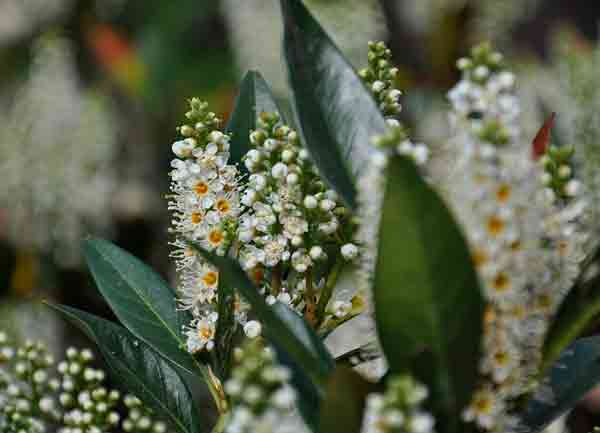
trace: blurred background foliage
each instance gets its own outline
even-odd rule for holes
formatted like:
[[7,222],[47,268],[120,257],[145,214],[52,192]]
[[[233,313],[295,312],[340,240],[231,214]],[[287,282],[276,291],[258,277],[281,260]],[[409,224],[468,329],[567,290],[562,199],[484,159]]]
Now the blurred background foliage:
[[[86,233],[108,237],[172,278],[168,255],[168,215],[164,196],[168,190],[170,146],[189,97],[198,95],[210,103],[212,110],[227,118],[237,92],[238,80],[247,69],[260,69],[282,101],[286,98],[286,78],[281,61],[279,0],[145,0],[0,0],[0,176],[3,185],[0,200],[0,328],[18,328],[22,335],[60,338],[64,332],[58,320],[32,300],[49,299],[110,317],[79,260],[77,238]],[[589,0],[305,0],[308,5],[356,67],[366,63],[366,42],[371,39],[387,40],[401,71],[404,117],[414,136],[442,152],[446,128],[446,91],[459,78],[454,62],[475,43],[490,39],[522,73],[521,85],[527,108],[528,132],[533,134],[548,111],[560,113],[556,140],[578,140],[576,127],[568,122],[570,112],[598,104],[600,54],[596,54],[600,2]],[[600,124],[593,112],[587,126],[600,138]],[[596,141],[588,145],[593,158]]]

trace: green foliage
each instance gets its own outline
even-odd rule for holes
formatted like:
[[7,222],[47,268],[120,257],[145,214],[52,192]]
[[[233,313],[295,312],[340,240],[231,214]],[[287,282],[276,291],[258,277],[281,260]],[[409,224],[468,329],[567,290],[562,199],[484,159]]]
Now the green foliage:
[[397,157],[389,161],[380,231],[380,245],[375,277],[375,313],[379,334],[392,373],[400,373],[409,369],[417,356],[421,363],[426,360],[432,369],[426,369],[419,378],[432,388],[435,408],[449,419],[442,427],[454,432],[462,410],[469,401],[477,376],[483,303],[476,274],[463,236],[443,202],[419,175],[415,167],[408,159]]
[[589,337],[578,340],[561,353],[560,357],[554,363],[536,391],[530,399],[521,418],[522,427],[528,432],[535,433],[543,430],[553,421],[571,409],[588,392],[600,382],[600,337]]
[[71,322],[85,333],[97,345],[110,368],[110,372],[118,384],[129,392],[133,392],[160,415],[171,422],[174,427],[181,433],[199,433],[201,424],[190,391],[173,366],[149,346],[139,340],[125,329],[118,325],[98,317],[70,307],[55,305],[50,305],[61,313]]
[[322,176],[342,196],[346,205],[352,208],[356,206],[356,178],[364,169],[372,150],[371,141],[374,136],[383,134],[386,129],[385,121],[372,96],[346,59],[305,7],[300,0],[282,0],[284,31],[285,56],[288,68],[294,112],[299,126],[299,132]]
[[230,143],[231,161],[234,163],[241,163],[243,157],[251,148],[249,138],[249,134],[257,128],[256,120],[261,113],[266,112],[270,113],[275,112],[281,115],[281,111],[277,105],[275,99],[269,86],[262,76],[259,71],[248,71],[241,82],[239,93],[235,102],[234,110],[226,127],[226,132],[232,134],[232,138]]
[[84,242],[84,252],[89,268],[100,291],[116,315],[128,330],[178,366],[192,373],[200,371],[204,374],[206,369],[184,350],[185,340],[182,334],[183,326],[189,323],[189,314],[177,308],[175,293],[159,275],[138,259],[108,241],[97,239],[89,239]]

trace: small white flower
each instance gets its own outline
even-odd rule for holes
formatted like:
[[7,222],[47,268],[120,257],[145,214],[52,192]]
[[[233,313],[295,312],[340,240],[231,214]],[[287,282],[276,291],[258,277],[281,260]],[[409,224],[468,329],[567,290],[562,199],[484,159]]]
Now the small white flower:
[[281,179],[286,177],[288,173],[288,169],[287,165],[281,162],[278,162],[272,167],[271,171],[271,175],[276,179]]
[[305,208],[310,209],[315,209],[318,205],[318,201],[314,196],[308,195],[304,198],[304,202],[303,203]]
[[354,260],[358,255],[359,250],[357,246],[351,243],[347,243],[341,247],[341,253],[344,258],[345,259],[349,261]]
[[262,329],[261,323],[255,320],[251,320],[246,323],[243,328],[244,332],[248,338],[255,338],[261,335]]

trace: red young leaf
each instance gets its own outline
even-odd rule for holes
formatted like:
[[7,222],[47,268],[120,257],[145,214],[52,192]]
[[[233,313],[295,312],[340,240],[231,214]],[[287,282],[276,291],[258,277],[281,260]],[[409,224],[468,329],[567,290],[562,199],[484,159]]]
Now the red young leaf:
[[532,156],[534,160],[538,159],[545,153],[550,141],[550,136],[551,130],[554,124],[555,118],[556,113],[553,112],[549,118],[545,122],[536,135],[532,143]]

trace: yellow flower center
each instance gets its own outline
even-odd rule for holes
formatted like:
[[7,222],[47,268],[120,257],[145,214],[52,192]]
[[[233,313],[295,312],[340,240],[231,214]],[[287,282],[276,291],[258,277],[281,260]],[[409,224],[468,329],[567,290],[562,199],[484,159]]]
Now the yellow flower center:
[[498,292],[503,292],[509,289],[510,287],[510,280],[508,276],[504,273],[500,271],[495,277],[492,284],[493,284],[493,288]]
[[480,267],[484,265],[484,264],[488,262],[489,258],[487,254],[484,250],[478,249],[476,249],[473,254],[473,260],[474,264],[476,267]]
[[490,399],[481,397],[475,400],[474,404],[475,408],[478,413],[486,413],[490,411],[492,407],[492,403]]
[[505,202],[509,199],[511,194],[511,190],[510,186],[506,184],[503,184],[497,189],[496,193],[496,197],[499,202]]
[[202,221],[203,217],[201,213],[199,212],[193,212],[191,215],[191,220],[193,224],[198,224]]
[[202,280],[207,286],[211,287],[213,286],[217,283],[218,279],[218,275],[216,272],[210,271],[203,276]]
[[201,181],[197,183],[194,189],[196,193],[200,196],[204,195],[208,192],[209,188],[207,183]]
[[222,231],[218,229],[213,229],[209,234],[208,239],[211,244],[216,246],[221,244],[224,238],[223,232]]
[[499,351],[494,354],[494,359],[497,365],[502,366],[503,366],[507,365],[510,359],[510,357],[506,351]]
[[199,337],[203,339],[208,340],[212,338],[214,333],[211,327],[205,326],[206,327],[201,327],[198,331],[198,333]]
[[493,216],[488,219],[487,223],[487,227],[488,231],[492,236],[496,236],[502,232],[504,230],[505,224],[503,220],[496,216]]
[[222,213],[228,213],[231,208],[231,206],[227,199],[219,199],[216,204],[218,210]]

